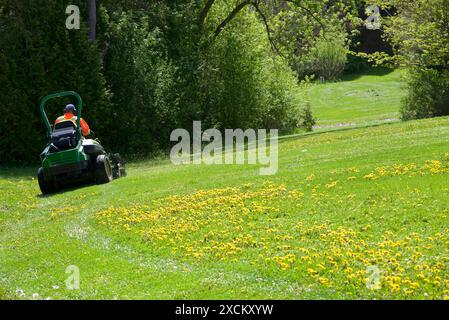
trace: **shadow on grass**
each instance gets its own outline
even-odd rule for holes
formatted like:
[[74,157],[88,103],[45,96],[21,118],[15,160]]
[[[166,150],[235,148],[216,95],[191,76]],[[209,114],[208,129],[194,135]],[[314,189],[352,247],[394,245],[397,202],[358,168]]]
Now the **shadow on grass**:
[[376,67],[365,71],[357,73],[347,74],[343,74],[340,78],[336,80],[336,82],[340,82],[353,81],[358,79],[362,77],[363,76],[385,76],[395,71],[395,69],[388,68],[384,67]]
[[85,188],[92,186],[95,186],[96,184],[92,182],[74,182],[76,183],[72,183],[61,186],[56,192],[49,194],[41,194],[37,195],[37,197],[43,199],[47,198],[51,198],[58,195],[62,195]]
[[[34,182],[38,185],[37,174],[37,167],[19,167],[9,166],[3,165],[5,166],[0,166],[0,179],[15,180],[28,180]],[[77,190],[95,185],[95,183],[89,182],[75,182],[61,186],[60,190],[54,193],[46,195],[40,193],[35,197],[43,198],[47,198],[66,193],[72,192]]]

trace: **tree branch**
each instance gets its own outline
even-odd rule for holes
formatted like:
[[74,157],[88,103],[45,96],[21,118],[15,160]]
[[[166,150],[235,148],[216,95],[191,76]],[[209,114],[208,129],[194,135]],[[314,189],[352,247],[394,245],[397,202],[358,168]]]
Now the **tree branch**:
[[207,1],[203,9],[200,14],[199,18],[198,19],[198,23],[200,27],[203,27],[204,24],[208,14],[211,8],[215,2],[215,0],[207,0]]
[[283,55],[277,47],[273,39],[271,34],[271,30],[269,26],[267,17],[265,15],[261,10],[258,2],[253,2],[252,4],[255,9],[259,15],[260,15],[265,26],[268,38],[269,41],[273,51],[274,51],[282,57],[284,57]]
[[323,35],[325,32],[325,30],[326,28],[322,21],[317,17],[315,15],[310,9],[300,4],[298,0],[284,0],[285,2],[290,3],[296,6],[304,11],[310,16],[317,22],[318,22],[323,30]]
[[245,0],[235,7],[233,11],[224,19],[216,29],[213,36],[218,37],[223,30],[227,25],[227,24],[233,20],[238,13],[251,3],[251,0]]
[[[220,24],[216,29],[214,33],[214,38],[217,38],[225,28],[237,15],[241,11],[248,5],[252,5],[264,23],[268,38],[271,46],[274,51],[281,56],[283,56],[281,52],[276,45],[274,40],[272,34],[268,21],[267,17],[260,8],[260,0],[244,0],[235,7],[229,14]],[[322,21],[308,8],[301,4],[299,0],[283,0],[287,4],[291,4],[304,11],[316,21],[320,24],[324,35],[326,28]],[[215,2],[215,0],[208,0],[205,5],[199,17],[199,22],[201,27],[203,25],[211,8]]]

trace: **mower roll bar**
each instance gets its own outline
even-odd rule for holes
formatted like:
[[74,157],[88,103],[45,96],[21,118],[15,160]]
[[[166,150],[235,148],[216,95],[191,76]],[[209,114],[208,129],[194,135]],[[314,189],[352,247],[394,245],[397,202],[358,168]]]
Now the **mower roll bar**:
[[77,100],[77,126],[76,130],[79,140],[82,136],[81,131],[81,115],[82,111],[83,103],[81,96],[77,93],[73,91],[63,91],[65,92],[60,92],[48,95],[43,98],[40,103],[40,111],[47,129],[48,138],[52,133],[52,127],[48,119],[47,115],[45,111],[45,106],[48,101],[52,99],[57,98],[69,96],[74,96]]

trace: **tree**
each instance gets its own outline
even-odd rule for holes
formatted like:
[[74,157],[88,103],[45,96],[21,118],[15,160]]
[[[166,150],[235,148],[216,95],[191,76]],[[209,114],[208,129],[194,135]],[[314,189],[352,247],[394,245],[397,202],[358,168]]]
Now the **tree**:
[[89,41],[92,42],[96,40],[96,33],[97,15],[97,11],[96,0],[88,0],[88,14],[89,34]]
[[395,50],[395,62],[401,66],[408,68],[409,72],[407,81],[409,93],[404,100],[401,111],[403,120],[448,115],[449,113],[449,0],[417,0],[413,1],[403,0],[385,0],[378,3],[385,8],[395,8],[396,14],[385,20],[385,30],[386,36],[392,43]]
[[[0,131],[11,133],[0,137],[0,162],[13,161],[20,162],[34,160],[38,160],[38,156],[45,144],[45,132],[38,107],[39,101],[44,95],[57,91],[74,90],[81,94],[86,105],[85,116],[99,128],[95,130],[99,135],[106,134],[103,126],[108,127],[108,119],[103,117],[105,111],[109,109],[109,95],[101,69],[96,46],[89,45],[87,37],[88,31],[85,21],[81,21],[81,30],[68,30],[65,25],[66,4],[58,0],[25,0],[21,1],[5,0],[1,4],[0,17],[0,83],[0,102],[3,113],[0,122]],[[61,112],[66,99],[50,104],[48,110],[50,118],[54,118]],[[74,0],[72,3],[87,11],[87,2]]]
[[383,0],[378,4],[386,8],[394,8],[396,13],[392,17],[385,19],[385,32],[386,36],[392,43],[395,50],[397,63],[403,66],[410,67],[435,67],[446,70],[449,66],[449,0],[417,0],[413,1],[403,0]]
[[[266,7],[266,12],[273,12],[285,9],[288,10],[300,10],[314,19],[319,23],[322,24],[321,20],[317,17],[317,13],[315,13],[308,7],[302,4],[300,0],[283,0],[277,1],[247,0],[243,0],[234,5],[225,17],[215,28],[214,37],[218,37],[220,34],[233,19],[243,10],[250,5],[260,17],[266,28],[267,34],[271,42],[271,29],[268,23],[267,14],[262,10],[262,6]],[[213,7],[217,0],[207,0],[199,14],[198,22],[201,30],[204,28],[204,24]]]

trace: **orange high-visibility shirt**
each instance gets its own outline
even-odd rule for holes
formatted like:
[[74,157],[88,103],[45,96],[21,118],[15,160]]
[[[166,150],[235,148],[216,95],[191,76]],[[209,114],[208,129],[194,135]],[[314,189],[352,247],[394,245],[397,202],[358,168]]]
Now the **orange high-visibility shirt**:
[[[76,127],[77,123],[77,116],[75,116],[69,113],[65,113],[64,115],[56,119],[55,123],[53,124],[55,125],[62,122],[67,121],[72,121],[75,125]],[[81,117],[80,122],[81,128],[83,136],[86,136],[90,134],[90,128],[86,121],[82,118]]]

